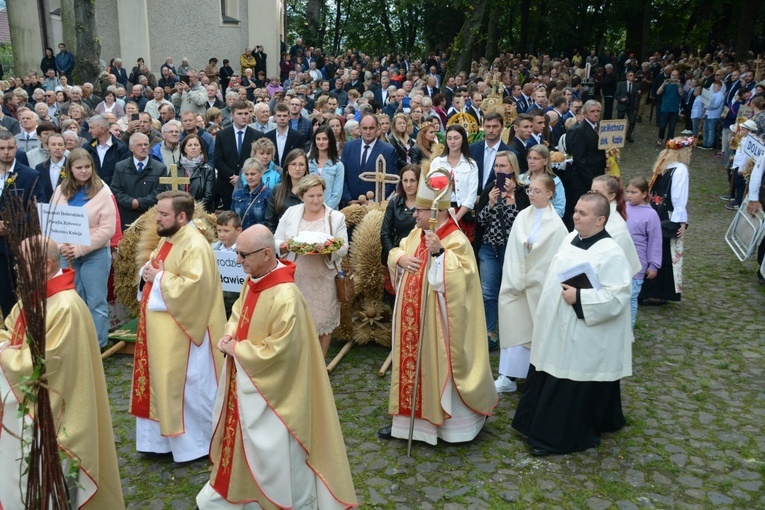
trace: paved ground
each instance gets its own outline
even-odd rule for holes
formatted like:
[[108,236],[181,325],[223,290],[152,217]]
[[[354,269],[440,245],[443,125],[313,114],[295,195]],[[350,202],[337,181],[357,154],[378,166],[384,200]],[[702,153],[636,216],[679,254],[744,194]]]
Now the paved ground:
[[[679,508],[765,508],[765,438],[762,424],[765,417],[763,362],[765,334],[761,315],[765,301],[765,291],[754,277],[754,263],[738,263],[722,238],[733,216],[718,198],[724,190],[724,169],[711,153],[696,151],[691,166],[690,224],[685,243],[685,290],[682,303],[639,310],[634,349],[634,376],[623,382],[623,400],[628,426],[617,434],[607,436],[599,448],[572,455],[535,459],[510,425],[519,394],[502,394],[497,411],[474,442],[462,445],[415,446],[412,459],[406,457],[405,441],[380,442],[374,432],[389,421],[386,413],[389,378],[377,378],[377,371],[388,353],[382,347],[355,347],[331,376],[359,501],[364,508],[586,508],[590,509]],[[122,481],[129,509],[193,509],[193,498],[209,477],[206,461],[176,466],[167,456],[145,456],[134,452],[134,422],[127,414],[132,358],[116,355],[105,362],[114,418]],[[638,124],[637,143],[624,149],[621,165],[624,176],[649,175],[656,155],[656,127]],[[496,371],[498,355],[491,356]],[[340,347],[333,344],[332,356]]]

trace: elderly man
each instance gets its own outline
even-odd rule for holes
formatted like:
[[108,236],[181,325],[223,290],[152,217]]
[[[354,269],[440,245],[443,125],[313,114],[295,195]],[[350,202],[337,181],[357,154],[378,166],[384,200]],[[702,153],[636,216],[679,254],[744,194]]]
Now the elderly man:
[[164,88],[158,86],[154,88],[154,95],[153,99],[147,102],[145,106],[144,111],[150,115],[153,119],[160,120],[160,110],[163,105],[168,105],[172,106],[172,103],[165,98]]
[[613,115],[614,99],[618,83],[618,79],[612,64],[605,64],[605,73],[603,76],[601,83],[601,88],[604,99],[603,114],[603,119],[608,120],[612,119]]
[[270,120],[270,111],[267,104],[262,102],[255,104],[254,115],[254,121],[248,126],[263,134],[277,128],[277,124],[272,120]]
[[[96,508],[123,509],[124,505],[105,379],[95,327],[88,308],[75,289],[74,270],[60,267],[60,256],[57,244],[50,239],[37,237],[25,240],[21,251],[28,256],[32,248],[45,250],[45,266],[34,269],[43,272],[47,283],[45,326],[46,334],[47,385],[50,389],[52,413],[65,475],[74,475],[74,483],[69,485],[69,495],[73,508]],[[34,370],[29,344],[25,339],[26,324],[20,302],[5,319],[6,330],[0,330],[0,403],[0,460],[4,474],[0,479],[0,508],[21,508],[27,472],[21,465],[29,448],[19,438],[22,426],[32,427],[31,416],[17,416],[21,382],[32,375]]]
[[129,149],[133,156],[116,163],[111,188],[118,205],[122,230],[124,230],[144,213],[157,203],[157,196],[169,187],[159,183],[159,178],[167,175],[167,170],[164,164],[154,159],[149,157],[149,139],[144,133],[135,133],[130,139]]
[[[626,424],[621,406],[620,379],[632,375],[630,298],[632,271],[623,251],[604,229],[610,213],[609,201],[601,194],[584,194],[575,205],[574,222],[575,230],[565,238],[547,273],[534,322],[527,387],[520,399],[512,425],[526,436],[535,457],[582,451],[600,444],[600,433],[617,431]],[[592,278],[581,272],[564,281],[560,274],[585,266],[591,270]]]
[[172,104],[163,104],[159,109],[159,113],[160,123],[164,124],[172,120],[175,120],[176,116],[176,110]]
[[605,173],[606,167],[606,158],[605,151],[598,149],[598,125],[601,113],[601,106],[599,102],[594,100],[589,100],[583,105],[584,118],[581,123],[571,128],[566,135],[566,147],[573,157],[573,168],[567,170],[568,178],[564,184],[566,192],[566,211],[563,218],[564,222],[570,231],[573,227],[573,216],[574,208],[580,196],[588,192],[594,178]]
[[[416,226],[398,247],[391,249],[387,261],[391,280],[397,284],[398,292],[392,320],[394,325],[393,360],[388,412],[392,415],[392,425],[381,429],[377,435],[382,439],[408,439],[411,416],[415,417],[413,439],[435,445],[439,439],[450,443],[471,441],[476,437],[497,404],[497,393],[493,383],[485,337],[486,327],[476,260],[470,243],[449,211],[450,207],[449,192],[436,205],[438,210],[435,228],[430,227],[431,210],[436,195],[426,184],[428,177],[423,173],[418,186],[414,212]],[[413,401],[413,381],[419,375],[420,381],[416,407]],[[419,374],[415,374],[415,365],[419,354],[422,363]],[[447,188],[449,179],[444,177]]]
[[18,114],[21,128],[20,132],[16,135],[17,145],[27,153],[41,146],[41,141],[36,132],[39,121],[39,117],[34,111],[27,109]]
[[357,507],[357,502],[335,404],[322,353],[315,339],[316,333],[306,301],[294,281],[295,266],[289,261],[280,262],[277,257],[274,237],[265,226],[256,225],[243,232],[237,240],[238,259],[248,276],[217,346],[227,357],[215,407],[216,426],[210,447],[210,458],[213,464],[210,480],[198,494],[196,502],[201,510],[264,508],[300,508],[341,509]]
[[161,162],[168,167],[174,164],[179,164],[180,160],[180,150],[179,145],[180,135],[182,128],[182,124],[176,120],[171,120],[162,126],[162,142],[153,146],[150,152],[151,157]]
[[176,109],[182,114],[186,112],[191,112],[195,114],[204,116],[206,112],[207,96],[207,92],[200,82],[195,70],[190,69],[188,73],[188,84],[183,81],[178,82],[177,87],[177,91],[172,97],[172,102]]

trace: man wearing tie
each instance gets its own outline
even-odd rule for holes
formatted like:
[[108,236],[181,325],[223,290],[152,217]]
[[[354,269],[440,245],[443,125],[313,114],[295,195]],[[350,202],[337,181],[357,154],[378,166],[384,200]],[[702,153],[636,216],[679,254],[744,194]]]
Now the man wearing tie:
[[276,123],[270,119],[270,111],[267,103],[260,102],[262,103],[256,103],[254,111],[255,121],[248,126],[264,135],[268,132],[276,128]]
[[469,149],[471,158],[476,162],[479,176],[477,194],[480,196],[485,185],[496,178],[493,168],[496,155],[499,151],[511,150],[501,139],[501,135],[503,127],[503,119],[501,114],[497,113],[488,113],[484,120],[484,129],[485,135],[484,140],[470,144]]
[[214,160],[217,175],[215,204],[221,201],[223,210],[229,210],[231,206],[231,199],[235,184],[239,178],[241,167],[250,156],[252,143],[265,135],[248,126],[249,109],[246,101],[236,101],[231,106],[231,112],[232,124],[218,133],[214,148],[215,154]]
[[[379,133],[379,121],[374,114],[365,114],[360,121],[361,138],[346,143],[343,149],[341,160],[345,169],[345,180],[342,203],[346,205],[358,203],[358,196],[375,190],[375,183],[363,181],[358,177],[362,172],[375,172],[378,155],[382,155],[386,163],[386,174],[398,175],[397,160],[394,148],[389,144],[378,139]],[[386,185],[385,197],[378,197],[379,200],[384,200],[393,190],[393,185]]]
[[569,230],[573,229],[573,217],[574,207],[581,196],[589,191],[594,178],[605,173],[606,167],[606,158],[605,151],[598,149],[598,125],[601,113],[601,104],[595,100],[588,100],[583,107],[584,118],[581,123],[571,128],[566,134],[566,143],[568,151],[573,156],[573,168],[566,171],[568,179],[563,183],[566,191],[566,211],[563,218],[564,222]]
[[425,95],[432,98],[436,94],[438,90],[437,85],[437,79],[433,76],[429,76],[427,79],[427,84],[422,90]]
[[633,134],[636,118],[636,106],[638,99],[639,90],[634,82],[635,74],[633,71],[628,71],[626,75],[626,81],[619,83],[614,98],[616,102],[617,112],[617,118],[622,119],[627,118],[628,122],[628,127],[626,137],[626,142],[634,143]]

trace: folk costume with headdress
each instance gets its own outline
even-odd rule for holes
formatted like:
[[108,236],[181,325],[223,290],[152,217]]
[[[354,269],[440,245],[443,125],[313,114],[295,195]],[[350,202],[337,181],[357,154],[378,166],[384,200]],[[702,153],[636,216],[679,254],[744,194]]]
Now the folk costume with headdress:
[[639,301],[654,300],[680,301],[683,283],[682,279],[683,239],[676,236],[679,225],[688,223],[687,207],[689,184],[688,166],[695,138],[673,138],[667,142],[665,150],[659,154],[649,186],[650,202],[659,215],[662,225],[663,237],[662,264],[655,279],[645,280],[639,297]]
[[[401,243],[390,251],[388,265],[392,280],[397,283],[397,297],[394,309],[393,328],[393,357],[389,412],[393,417],[391,431],[393,437],[404,439],[408,438],[419,336],[423,334],[420,380],[415,411],[413,439],[435,445],[439,437],[448,442],[465,442],[475,438],[497,403],[497,395],[493,382],[485,336],[486,328],[481,289],[474,252],[469,241],[459,228],[452,215],[435,228],[444,251],[433,258],[425,243],[425,232],[415,227]],[[416,208],[430,209],[436,194],[426,186],[426,176],[424,171],[417,191]],[[417,272],[405,271],[396,265],[403,255],[415,256],[421,263]],[[437,205],[442,212],[450,208],[449,194]],[[427,261],[431,258],[430,270],[426,273]]]

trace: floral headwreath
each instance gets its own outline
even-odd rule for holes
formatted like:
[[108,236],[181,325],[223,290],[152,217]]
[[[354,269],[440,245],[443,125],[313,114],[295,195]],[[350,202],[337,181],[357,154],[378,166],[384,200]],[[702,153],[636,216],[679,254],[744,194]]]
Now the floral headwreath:
[[695,141],[695,137],[691,136],[686,138],[678,139],[671,139],[666,142],[666,149],[677,150],[683,149],[685,148],[692,147]]

